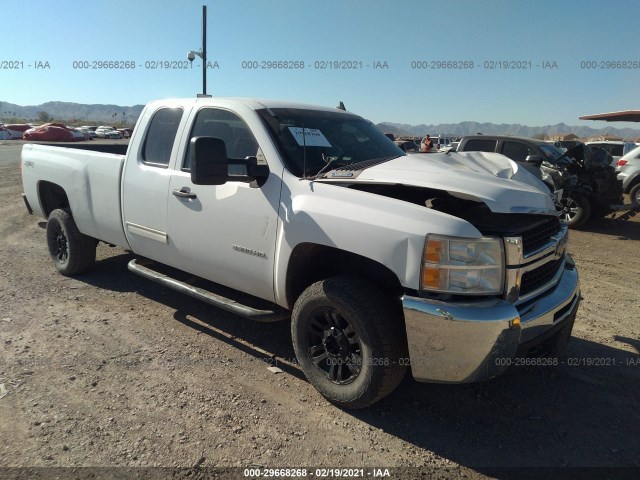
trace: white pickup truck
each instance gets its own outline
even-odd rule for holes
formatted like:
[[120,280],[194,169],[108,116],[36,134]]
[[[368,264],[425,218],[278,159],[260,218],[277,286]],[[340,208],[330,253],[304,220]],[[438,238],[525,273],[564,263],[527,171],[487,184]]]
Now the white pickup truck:
[[[29,144],[22,151],[24,198],[29,211],[47,219],[46,237],[52,260],[62,275],[79,275],[93,266],[98,241],[120,246],[139,257],[128,264],[132,272],[259,322],[290,318],[293,344],[302,372],[322,395],[343,408],[364,408],[392,392],[409,368],[417,381],[463,383],[495,377],[525,355],[558,354],[568,342],[580,300],[578,273],[566,250],[567,228],[561,224],[546,187],[502,154],[476,152],[407,156],[368,121],[344,110],[283,102],[246,99],[201,98],[157,101],[147,105],[123,154]],[[209,288],[181,280],[185,272],[202,280]]]

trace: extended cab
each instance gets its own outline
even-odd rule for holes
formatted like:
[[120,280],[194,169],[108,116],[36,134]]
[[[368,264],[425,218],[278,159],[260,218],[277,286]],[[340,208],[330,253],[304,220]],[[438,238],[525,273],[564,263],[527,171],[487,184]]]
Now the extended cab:
[[[408,156],[366,120],[343,110],[275,101],[243,99],[201,98],[158,101],[145,106],[125,153],[105,153],[53,146],[24,145],[22,155],[24,195],[28,210],[47,219],[46,239],[53,262],[64,276],[85,273],[95,261],[96,244],[101,241],[131,250],[137,258],[128,264],[131,271],[242,316],[266,322],[290,317],[293,345],[302,371],[323,396],[342,407],[364,408],[392,392],[409,368],[418,381],[471,383],[499,375],[518,357],[530,354],[558,354],[569,340],[580,298],[578,272],[566,250],[567,228],[561,224],[548,191],[535,177],[501,154],[476,152]],[[201,278],[210,288],[181,281],[182,271]]]

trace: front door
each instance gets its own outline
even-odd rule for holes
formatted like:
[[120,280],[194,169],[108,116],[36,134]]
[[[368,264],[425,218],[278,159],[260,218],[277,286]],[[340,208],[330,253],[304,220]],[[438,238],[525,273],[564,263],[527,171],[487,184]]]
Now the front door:
[[[268,300],[274,301],[273,273],[281,179],[279,175],[271,173],[267,181],[260,187],[253,187],[247,183],[234,181],[218,186],[192,184],[190,176],[188,146],[181,167],[171,171],[168,204],[168,233],[171,263],[181,269],[223,285],[243,291]],[[189,138],[200,136],[216,137],[224,140],[229,158],[240,159],[258,155],[259,147],[252,132],[243,120],[233,112],[217,108],[204,108],[198,112]]]

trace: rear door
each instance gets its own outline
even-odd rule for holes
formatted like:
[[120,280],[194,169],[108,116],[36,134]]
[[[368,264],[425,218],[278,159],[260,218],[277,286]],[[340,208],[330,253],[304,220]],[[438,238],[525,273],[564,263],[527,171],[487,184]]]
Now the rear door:
[[127,155],[122,184],[122,203],[125,234],[133,252],[146,257],[160,261],[166,257],[169,244],[167,228],[167,201],[170,179],[169,166],[176,154],[178,142],[175,141],[178,134],[184,126],[187,116],[183,105],[176,104],[156,109],[145,110],[139,124],[148,126],[141,142],[133,142]]

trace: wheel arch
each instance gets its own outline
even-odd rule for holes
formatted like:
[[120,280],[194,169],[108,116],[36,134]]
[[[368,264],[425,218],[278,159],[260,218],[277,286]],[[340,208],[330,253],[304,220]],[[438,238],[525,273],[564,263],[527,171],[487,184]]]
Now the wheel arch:
[[48,218],[52,211],[56,209],[61,209],[70,208],[70,204],[65,190],[60,186],[54,183],[46,181],[40,181],[38,184],[38,197],[44,217]]
[[627,184],[625,189],[624,187],[624,193],[628,195],[631,190],[634,187],[639,184],[640,184],[640,170],[639,172],[635,174]]
[[300,295],[307,287],[316,282],[333,276],[342,275],[355,276],[366,279],[385,292],[389,292],[391,297],[397,296],[399,300],[403,292],[403,288],[398,278],[393,271],[379,262],[351,252],[323,245],[310,243],[303,243],[296,246],[291,254],[287,270],[286,283],[286,298],[288,306],[291,309]]

